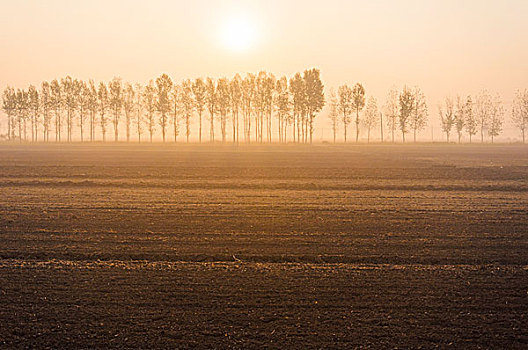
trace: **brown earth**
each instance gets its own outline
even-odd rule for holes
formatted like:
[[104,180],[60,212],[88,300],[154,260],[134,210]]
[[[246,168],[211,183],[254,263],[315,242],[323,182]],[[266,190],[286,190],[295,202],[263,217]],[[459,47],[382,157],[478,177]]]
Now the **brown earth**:
[[48,145],[33,146],[0,144],[0,348],[329,348],[527,348],[528,343],[528,148],[514,145],[319,146],[249,147],[210,146]]

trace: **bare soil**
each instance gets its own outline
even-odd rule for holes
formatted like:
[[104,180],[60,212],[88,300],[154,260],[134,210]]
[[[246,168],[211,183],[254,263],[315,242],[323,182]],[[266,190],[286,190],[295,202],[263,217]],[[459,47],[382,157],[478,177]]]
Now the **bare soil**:
[[0,348],[236,348],[463,348],[528,348],[528,147],[510,145],[318,146],[252,146],[94,145],[2,145],[0,152]]

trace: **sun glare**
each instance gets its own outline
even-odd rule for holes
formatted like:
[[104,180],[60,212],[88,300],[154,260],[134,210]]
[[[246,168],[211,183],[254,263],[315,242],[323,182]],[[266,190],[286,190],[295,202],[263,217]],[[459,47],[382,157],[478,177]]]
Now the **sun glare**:
[[224,45],[230,49],[237,52],[242,52],[247,50],[254,44],[256,37],[256,29],[254,23],[252,23],[248,17],[239,15],[237,16],[233,16],[225,22],[222,33],[222,40]]

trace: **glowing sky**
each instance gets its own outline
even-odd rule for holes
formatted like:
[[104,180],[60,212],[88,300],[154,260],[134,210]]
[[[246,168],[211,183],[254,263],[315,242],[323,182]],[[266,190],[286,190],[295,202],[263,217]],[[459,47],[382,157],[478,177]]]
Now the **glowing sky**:
[[[126,80],[144,82],[166,71],[176,80],[208,75],[216,77],[231,76],[237,72],[267,70],[279,75],[292,73],[313,66],[320,68],[326,85],[330,86],[361,81],[368,92],[382,101],[391,85],[421,85],[431,104],[435,104],[448,94],[474,94],[483,88],[500,93],[508,103],[517,88],[528,88],[528,0],[446,0],[322,1],[302,0],[225,1],[213,0],[174,1],[102,0],[81,1],[63,0],[32,0],[2,1],[0,5],[0,88],[8,84],[21,87],[69,74],[82,79],[109,80],[116,75]],[[254,33],[247,48],[236,50],[225,42],[225,23],[234,17],[252,25]],[[436,107],[431,107],[431,112],[436,115]]]

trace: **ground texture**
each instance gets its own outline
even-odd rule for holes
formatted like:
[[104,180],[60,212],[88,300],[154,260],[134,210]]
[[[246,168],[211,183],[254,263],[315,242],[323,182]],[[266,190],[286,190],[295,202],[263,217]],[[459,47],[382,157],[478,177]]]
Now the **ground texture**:
[[56,145],[32,146],[0,145],[0,348],[342,348],[527,348],[528,340],[528,148],[517,146],[382,146],[244,147]]

